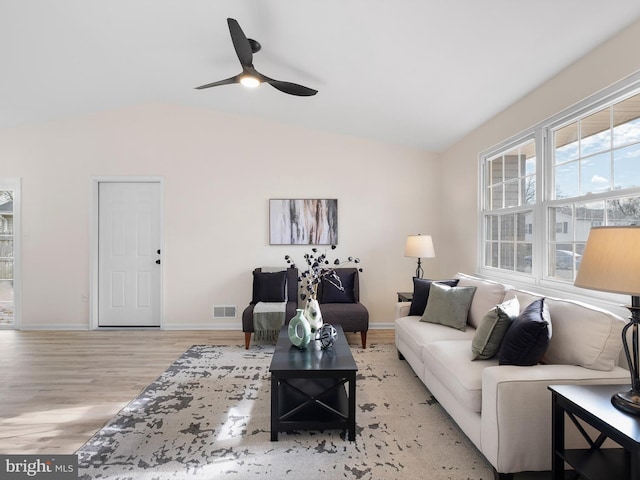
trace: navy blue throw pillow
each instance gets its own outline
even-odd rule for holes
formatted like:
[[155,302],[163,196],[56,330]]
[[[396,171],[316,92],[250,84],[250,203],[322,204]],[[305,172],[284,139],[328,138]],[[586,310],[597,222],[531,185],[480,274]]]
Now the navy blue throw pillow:
[[540,362],[549,345],[551,334],[551,323],[548,309],[543,298],[533,302],[512,322],[505,335],[502,342],[499,359],[499,365],[533,366]]
[[286,301],[286,271],[276,272],[257,272],[253,271],[253,296],[252,303],[254,304],[260,302],[282,302]]
[[333,278],[322,278],[322,294],[319,303],[356,303],[354,291],[355,273],[354,271],[346,273],[342,271],[339,275],[337,271],[335,274],[339,276],[343,289],[342,291],[332,283],[336,283],[339,285]]

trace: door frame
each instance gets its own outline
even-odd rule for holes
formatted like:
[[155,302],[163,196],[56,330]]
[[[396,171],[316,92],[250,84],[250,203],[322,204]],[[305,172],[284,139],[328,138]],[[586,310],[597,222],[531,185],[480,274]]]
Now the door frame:
[[[90,330],[107,329],[123,329],[129,327],[99,327],[99,311],[98,306],[99,294],[99,183],[159,183],[160,191],[160,247],[163,259],[165,258],[164,241],[164,178],[159,176],[95,176],[91,178],[90,199],[90,271],[89,302]],[[160,265],[160,280],[159,293],[160,303],[159,307],[160,321],[160,329],[164,329],[164,259]],[[159,327],[139,327],[152,329]]]

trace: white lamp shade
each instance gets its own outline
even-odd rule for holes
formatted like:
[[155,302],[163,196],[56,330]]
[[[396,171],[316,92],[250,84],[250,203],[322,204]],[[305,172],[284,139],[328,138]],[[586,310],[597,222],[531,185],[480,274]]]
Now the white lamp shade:
[[435,252],[431,235],[408,235],[405,248],[405,257],[424,258],[431,258],[435,257]]
[[640,296],[640,226],[630,226],[614,227],[595,227],[591,229],[574,285],[585,288],[635,296]]

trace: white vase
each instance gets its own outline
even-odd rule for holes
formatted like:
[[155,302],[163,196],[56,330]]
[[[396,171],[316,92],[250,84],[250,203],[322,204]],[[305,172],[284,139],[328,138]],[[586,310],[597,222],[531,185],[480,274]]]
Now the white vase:
[[314,298],[308,298],[304,311],[304,315],[310,325],[312,333],[314,333],[322,327],[323,322],[318,300]]

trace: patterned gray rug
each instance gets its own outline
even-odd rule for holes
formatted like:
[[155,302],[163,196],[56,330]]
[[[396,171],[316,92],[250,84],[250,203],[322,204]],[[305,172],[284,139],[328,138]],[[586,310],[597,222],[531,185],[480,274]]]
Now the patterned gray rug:
[[279,434],[279,442],[270,442],[270,375],[268,370],[273,347],[252,346],[248,351],[241,347],[193,346],[79,450],[79,475],[82,480],[248,479],[285,477],[313,479],[394,479],[403,478],[473,480],[490,480],[493,476],[490,466],[432,397],[405,362],[398,360],[393,345],[373,345],[365,350],[351,347],[359,369],[357,383],[357,433],[355,442],[346,441],[342,431],[303,431]]

